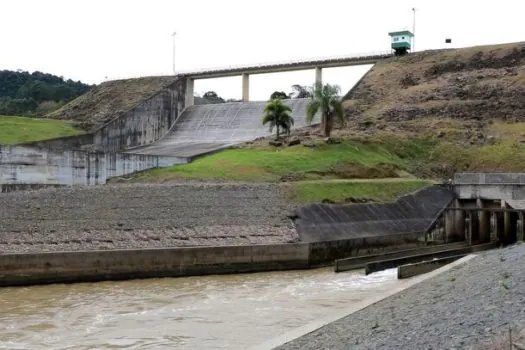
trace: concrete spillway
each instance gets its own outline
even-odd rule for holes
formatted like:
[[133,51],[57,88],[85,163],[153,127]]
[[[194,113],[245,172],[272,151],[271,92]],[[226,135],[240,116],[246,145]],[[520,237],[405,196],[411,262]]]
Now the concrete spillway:
[[[186,108],[169,132],[158,141],[148,146],[131,150],[130,153],[169,156],[192,157],[243,142],[271,135],[267,126],[263,126],[261,122],[266,101],[258,102],[197,105]],[[305,116],[308,99],[294,99],[285,101],[292,109],[292,115],[295,121],[294,128],[300,128],[307,125]]]

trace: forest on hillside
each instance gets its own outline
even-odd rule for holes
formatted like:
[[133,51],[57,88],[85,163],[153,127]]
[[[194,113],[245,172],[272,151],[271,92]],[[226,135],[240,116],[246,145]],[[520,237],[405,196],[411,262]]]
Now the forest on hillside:
[[0,115],[10,115],[39,116],[44,115],[57,109],[71,100],[85,93],[91,86],[78,81],[76,82],[70,79],[66,80],[62,77],[57,76],[36,71],[36,72],[0,70]]

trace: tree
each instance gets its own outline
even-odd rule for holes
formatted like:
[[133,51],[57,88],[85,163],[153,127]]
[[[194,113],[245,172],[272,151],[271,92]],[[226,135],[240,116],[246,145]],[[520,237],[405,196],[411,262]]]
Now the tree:
[[[0,70],[0,114],[35,115],[50,111],[52,106],[58,106],[64,102],[67,102],[88,91],[91,86],[68,79],[67,81],[62,77],[36,71],[32,73],[20,70],[14,71]],[[44,108],[38,108],[41,104]]]
[[281,91],[275,91],[271,94],[270,98],[271,100],[276,99],[287,99],[288,97],[288,96],[285,92]]
[[264,125],[269,124],[269,128],[270,132],[273,132],[273,128],[276,127],[276,139],[280,139],[280,133],[281,129],[289,135],[291,128],[294,124],[294,120],[290,114],[290,112],[293,110],[281,100],[283,99],[271,99],[265,107],[264,112],[262,123]]
[[306,86],[298,85],[300,84],[294,84],[296,85],[292,85],[293,92],[291,93],[289,97],[292,98],[298,99],[301,98],[310,98],[312,97],[312,93],[308,90]]
[[209,92],[204,93],[203,98],[208,101],[208,102],[213,104],[218,103],[223,103],[225,102],[223,98],[219,96],[218,95],[216,92],[212,91],[207,91]]
[[319,110],[321,113],[321,129],[325,137],[330,137],[331,132],[333,125],[333,119],[336,118],[344,124],[344,110],[342,102],[339,95],[340,91],[340,87],[337,85],[333,85],[327,84],[323,86],[321,83],[316,83],[312,89],[312,96],[306,111],[307,122],[310,124]]

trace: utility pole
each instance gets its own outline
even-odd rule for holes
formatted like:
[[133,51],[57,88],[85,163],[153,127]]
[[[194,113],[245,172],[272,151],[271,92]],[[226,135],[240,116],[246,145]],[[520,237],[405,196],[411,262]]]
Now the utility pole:
[[416,28],[416,8],[412,8],[413,14],[413,29],[412,33],[413,33],[412,43],[412,47],[411,51],[414,52],[415,52],[415,40],[416,32],[415,34]]
[[176,32],[174,32],[172,33],[173,41],[173,56],[172,60],[173,68],[173,72],[174,76],[176,74],[175,59],[175,40]]

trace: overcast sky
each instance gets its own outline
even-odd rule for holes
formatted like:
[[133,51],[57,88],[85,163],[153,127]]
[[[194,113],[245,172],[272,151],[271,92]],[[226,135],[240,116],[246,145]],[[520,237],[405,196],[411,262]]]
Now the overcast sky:
[[[412,8],[416,6],[416,50],[445,47],[445,37],[452,37],[454,47],[521,41],[525,40],[525,27],[523,23],[525,0],[478,1],[450,0],[373,0],[361,1],[341,0],[305,1],[267,0],[24,0],[0,0],[0,69],[42,71],[89,83],[99,83],[108,79],[164,74],[172,74],[172,33],[176,30],[176,70],[185,70],[312,57],[320,57],[389,50],[388,31],[412,28]],[[312,84],[314,77],[313,71],[251,76],[251,99],[266,99],[273,90],[289,91],[292,83]],[[218,80],[200,80],[196,82],[196,93],[214,90],[225,98],[239,98],[241,94],[241,78],[227,78]],[[324,81],[341,85],[345,91],[370,67],[328,69],[323,76]]]

